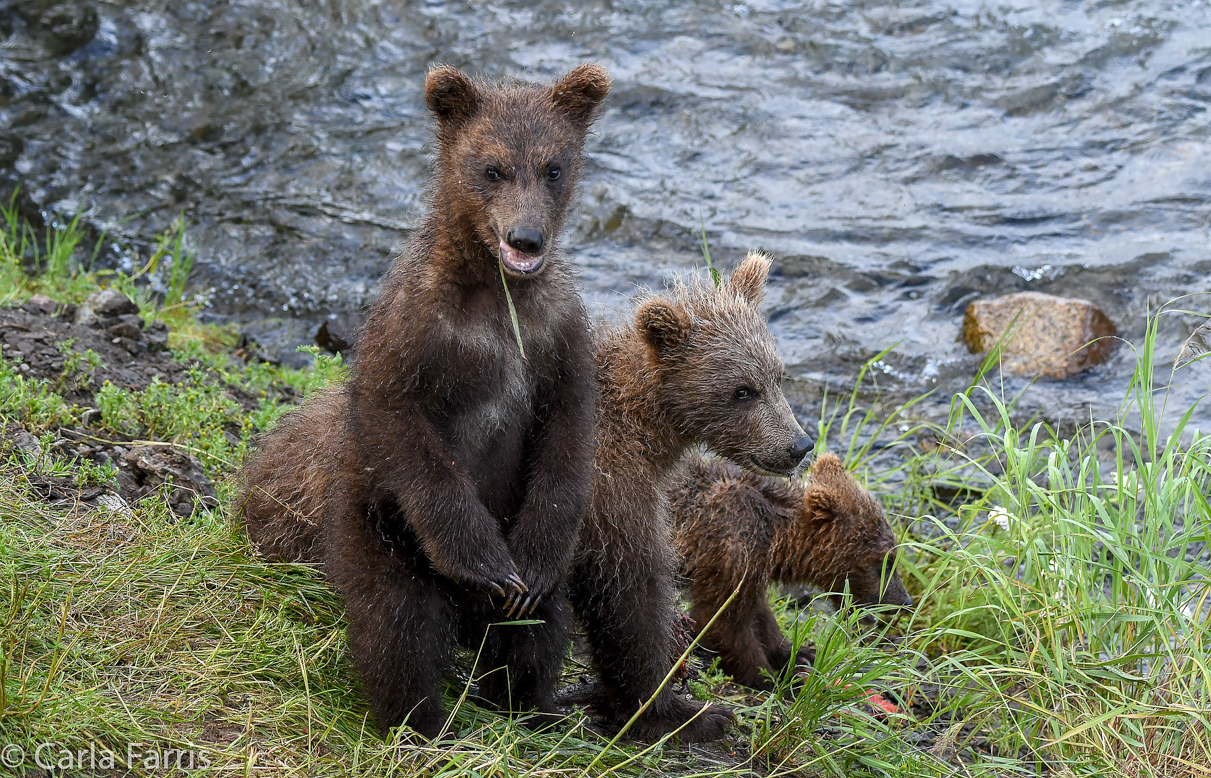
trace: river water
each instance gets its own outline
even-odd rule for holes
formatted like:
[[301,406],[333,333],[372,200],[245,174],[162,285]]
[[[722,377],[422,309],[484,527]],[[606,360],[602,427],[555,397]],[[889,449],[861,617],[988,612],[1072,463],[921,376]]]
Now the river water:
[[[894,344],[873,375],[889,398],[939,390],[924,412],[939,413],[950,393],[967,386],[978,364],[957,339],[965,305],[979,296],[1031,290],[1089,298],[1103,308],[1129,341],[1140,341],[1148,311],[1178,296],[1211,290],[1211,0],[1092,2],[583,2],[374,2],[369,0],[75,1],[0,1],[0,186],[22,185],[26,206],[59,219],[80,209],[91,230],[119,239],[100,261],[122,264],[183,211],[198,258],[197,288],[211,290],[209,316],[237,321],[287,356],[325,317],[366,303],[397,245],[419,221],[432,149],[422,90],[425,69],[439,61],[484,74],[546,80],[587,59],[607,65],[616,84],[587,148],[591,159],[566,242],[594,311],[611,316],[636,289],[703,266],[697,235],[703,225],[715,262],[729,268],[752,246],[775,255],[768,312],[793,378],[790,392],[804,417],[815,414],[822,389],[847,390],[865,359]],[[1073,380],[1041,382],[1028,389],[1022,405],[1055,421],[1114,416],[1134,364],[1132,349],[1122,347],[1111,362]],[[1211,366],[1180,370],[1170,405],[1183,409],[1207,392]],[[1201,319],[1179,313],[1162,318],[1159,358],[1164,365]],[[1176,307],[1211,312],[1211,297],[1194,297]],[[1211,412],[1202,411],[1194,423],[1211,430]]]

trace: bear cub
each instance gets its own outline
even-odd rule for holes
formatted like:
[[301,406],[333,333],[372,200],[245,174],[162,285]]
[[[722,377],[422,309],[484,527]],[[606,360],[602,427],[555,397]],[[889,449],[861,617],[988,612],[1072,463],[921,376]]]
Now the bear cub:
[[[781,388],[784,370],[771,333],[759,312],[770,261],[754,252],[718,287],[702,281],[678,286],[671,298],[653,296],[640,301],[630,321],[598,333],[596,356],[599,398],[592,504],[581,531],[570,580],[573,606],[587,634],[600,683],[597,705],[614,724],[626,722],[657,689],[682,651],[675,581],[677,565],[669,513],[669,489],[682,474],[688,450],[701,445],[761,472],[787,474],[795,468],[813,445],[796,420]],[[684,743],[722,737],[735,719],[731,711],[720,705],[705,707],[666,686],[637,720],[630,734],[649,740],[681,728],[678,736]]]
[[[319,563],[344,600],[351,656],[383,734],[401,723],[432,739],[446,726],[440,685],[457,643],[481,652],[479,697],[499,708],[557,715],[553,691],[571,640],[565,581],[576,536],[591,497],[595,394],[591,332],[573,272],[556,247],[579,170],[586,133],[611,83],[603,68],[587,63],[548,87],[481,83],[448,66],[429,71],[424,98],[437,120],[437,162],[429,212],[390,269],[369,314],[346,382],[311,400],[264,437],[242,473],[242,515],[253,543],[268,557]],[[524,356],[514,335],[504,277],[520,329]],[[523,614],[537,623],[488,628]]]
[[912,600],[895,570],[896,541],[880,503],[857,483],[834,454],[823,454],[813,464],[808,485],[777,478],[761,477],[724,462],[695,461],[671,495],[676,543],[692,604],[691,617],[696,625],[705,625],[739,585],[739,593],[702,637],[699,644],[719,654],[722,668],[743,686],[769,690],[775,677],[791,664],[810,665],[810,649],[802,648],[792,657],[792,644],[780,630],[767,596],[768,583],[811,584],[831,593],[842,590],[847,580],[855,604],[912,607]]

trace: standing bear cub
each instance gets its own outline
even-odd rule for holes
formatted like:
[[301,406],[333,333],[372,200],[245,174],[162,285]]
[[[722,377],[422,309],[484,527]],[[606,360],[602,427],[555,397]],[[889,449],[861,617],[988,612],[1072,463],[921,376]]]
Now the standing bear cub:
[[[718,287],[701,282],[679,287],[672,298],[652,297],[640,303],[631,321],[599,334],[596,352],[599,402],[592,505],[580,535],[571,578],[572,602],[587,634],[601,682],[600,706],[615,723],[625,723],[658,688],[682,650],[675,578],[678,566],[669,513],[669,490],[683,472],[687,450],[702,445],[762,473],[790,473],[813,445],[796,420],[780,388],[785,371],[771,334],[757,307],[763,296],[770,262],[754,252]],[[725,706],[704,706],[665,687],[633,725],[632,734],[649,740],[677,730],[686,743],[722,737],[735,718]]]
[[[363,330],[347,383],[318,396],[264,437],[243,474],[243,518],[254,543],[270,557],[321,563],[345,601],[350,653],[383,733],[402,723],[429,738],[440,735],[446,721],[440,686],[456,643],[483,650],[479,670],[493,670],[480,682],[481,697],[502,708],[555,714],[554,689],[570,639],[564,582],[579,526],[590,502],[595,390],[589,323],[572,272],[555,246],[579,170],[586,132],[611,82],[597,65],[581,65],[551,87],[487,86],[450,67],[435,68],[427,77],[424,99],[437,118],[438,160],[429,213],[391,268]],[[507,275],[524,352],[520,353],[503,284]],[[522,613],[540,623],[487,628]]]
[[808,489],[787,480],[757,476],[722,462],[695,461],[672,495],[672,512],[683,575],[689,580],[692,620],[703,627],[739,586],[738,594],[701,638],[701,645],[719,653],[722,667],[738,683],[757,689],[772,689],[771,675],[777,675],[791,664],[810,665],[806,649],[792,657],[792,644],[780,630],[766,594],[768,583],[811,584],[833,593],[842,589],[846,582],[856,604],[911,607],[912,600],[895,571],[895,538],[878,501],[855,481],[834,454],[824,454],[813,465]]

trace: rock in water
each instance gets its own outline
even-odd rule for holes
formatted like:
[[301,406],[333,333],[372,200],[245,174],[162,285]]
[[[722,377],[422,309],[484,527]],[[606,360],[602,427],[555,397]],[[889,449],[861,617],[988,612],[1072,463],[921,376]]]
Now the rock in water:
[[1000,365],[1005,372],[1026,376],[1044,376],[1052,378],[1066,378],[1106,361],[1117,347],[1117,329],[1101,310],[1086,300],[1060,297],[1034,292],[1023,292],[989,300],[978,300],[969,305],[964,315],[963,336],[969,350],[975,353],[987,353],[1009,329]]
[[363,323],[363,317],[358,314],[345,313],[328,320],[321,324],[314,338],[316,345],[328,351],[349,356],[354,345]]

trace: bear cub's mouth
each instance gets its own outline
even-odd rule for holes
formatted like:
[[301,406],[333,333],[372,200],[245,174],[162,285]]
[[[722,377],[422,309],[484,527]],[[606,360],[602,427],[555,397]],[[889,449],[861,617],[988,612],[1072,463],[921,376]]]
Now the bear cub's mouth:
[[507,244],[504,239],[498,239],[500,257],[507,270],[511,271],[514,275],[525,276],[536,274],[543,267],[544,261],[544,255],[529,255],[515,249]]
[[772,477],[784,478],[792,475],[798,466],[784,467],[773,467],[763,462],[755,455],[750,455],[748,459],[751,469],[761,475]]

